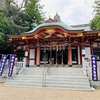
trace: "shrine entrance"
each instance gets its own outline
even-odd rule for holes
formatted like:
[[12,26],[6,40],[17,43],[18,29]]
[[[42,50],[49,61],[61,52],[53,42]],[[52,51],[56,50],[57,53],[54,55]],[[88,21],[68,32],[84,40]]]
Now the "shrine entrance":
[[[64,65],[68,64],[68,50],[67,46],[64,50],[62,49],[58,50],[60,49],[56,50],[58,49],[51,49],[53,50],[48,49],[44,50],[45,49],[41,48],[40,60],[40,64],[45,64],[43,63],[50,64],[57,64],[61,65],[59,64]],[[72,47],[72,64],[78,64],[78,60],[77,47]]]

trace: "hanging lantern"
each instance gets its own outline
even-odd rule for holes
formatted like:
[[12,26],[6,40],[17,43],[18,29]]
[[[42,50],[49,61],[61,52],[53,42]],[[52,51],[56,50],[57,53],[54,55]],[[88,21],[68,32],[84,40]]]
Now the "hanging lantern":
[[56,46],[57,52],[58,50],[58,46]]
[[82,49],[82,55],[85,55],[85,49],[86,48]]
[[54,51],[56,49],[54,45],[53,48]]
[[25,57],[29,56],[28,55],[28,51],[25,51]]
[[65,46],[63,46],[63,50],[65,50]]
[[26,46],[23,46],[23,50],[25,51],[26,50]]

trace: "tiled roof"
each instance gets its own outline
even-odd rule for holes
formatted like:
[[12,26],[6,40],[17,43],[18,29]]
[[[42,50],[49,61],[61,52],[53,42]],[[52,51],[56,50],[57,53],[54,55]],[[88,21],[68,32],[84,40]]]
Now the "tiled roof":
[[74,25],[70,26],[78,30],[80,29],[84,29],[84,31],[91,31],[90,25],[88,24],[82,24],[80,25]]
[[75,31],[79,30],[80,31],[84,30],[82,29],[77,29],[70,26],[62,22],[53,22],[49,23],[44,23],[39,25],[35,28],[32,30],[28,32],[24,32],[27,34],[33,33],[39,29],[44,28],[56,27],[60,27],[66,30],[72,31],[76,30]]

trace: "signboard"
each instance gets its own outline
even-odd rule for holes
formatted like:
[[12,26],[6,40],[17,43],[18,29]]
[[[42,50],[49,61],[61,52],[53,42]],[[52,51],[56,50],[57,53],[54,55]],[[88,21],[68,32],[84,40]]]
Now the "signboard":
[[14,65],[15,61],[15,57],[17,57],[13,54],[11,55],[10,56],[10,62],[8,75],[10,78],[12,76]]
[[91,56],[91,60],[92,70],[92,80],[94,81],[98,81],[98,77],[97,68],[97,60],[96,56],[92,55],[94,56]]
[[1,77],[5,66],[5,64],[7,60],[7,55],[2,55],[0,66],[0,75]]

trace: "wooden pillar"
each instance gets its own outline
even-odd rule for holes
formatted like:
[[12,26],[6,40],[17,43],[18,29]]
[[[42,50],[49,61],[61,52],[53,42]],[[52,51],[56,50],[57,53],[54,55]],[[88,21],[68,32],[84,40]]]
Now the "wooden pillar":
[[72,48],[70,43],[68,46],[68,66],[71,67],[72,67]]
[[40,68],[40,47],[38,45],[37,49],[36,60],[37,67],[38,65]]
[[50,46],[50,65],[52,65],[53,64],[52,59],[52,50]]
[[80,45],[80,65],[82,65],[82,47]]
[[26,64],[27,67],[29,65],[28,61],[29,63],[29,56],[28,58],[29,53],[27,49],[25,52]]
[[62,51],[62,66],[64,66],[63,59],[63,48]]
[[93,55],[93,44],[91,44],[91,55]]
[[85,43],[81,44],[81,64],[84,65],[85,57],[85,50],[84,52],[85,48],[84,44]]
[[30,48],[28,46],[27,50],[28,54],[26,58],[26,64],[27,68],[29,65],[29,61],[30,57],[29,59],[30,55]]
[[58,47],[56,47],[56,66],[58,67],[57,57]]

